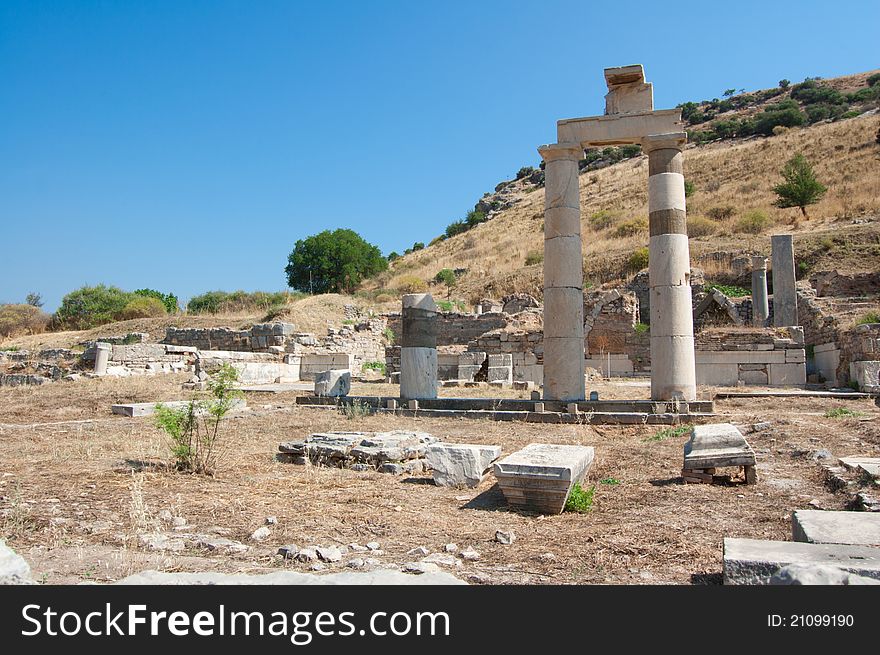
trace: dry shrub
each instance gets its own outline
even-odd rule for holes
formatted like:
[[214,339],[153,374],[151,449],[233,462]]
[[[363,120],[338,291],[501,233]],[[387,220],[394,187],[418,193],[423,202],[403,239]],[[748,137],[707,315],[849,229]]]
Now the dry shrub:
[[6,304],[0,306],[0,336],[7,337],[24,334],[36,334],[44,332],[50,323],[51,317],[36,306],[25,304]]
[[589,216],[588,221],[591,228],[596,231],[606,229],[611,227],[615,221],[616,215],[608,210],[600,210]]
[[712,220],[702,216],[693,216],[688,219],[687,224],[687,233],[689,237],[700,237],[712,235],[718,231],[718,225]]
[[614,236],[618,238],[622,238],[636,235],[648,231],[648,220],[644,217],[636,217],[617,226],[614,232]]
[[382,304],[393,302],[395,298],[391,294],[385,293],[379,293],[375,298],[375,302]]
[[772,226],[775,222],[764,211],[756,209],[748,212],[734,224],[734,231],[740,233],[759,234]]
[[119,316],[120,320],[126,320],[142,318],[152,318],[164,316],[167,312],[163,303],[156,298],[142,296],[133,299],[124,307]]
[[397,288],[400,293],[416,293],[425,292],[428,287],[427,283],[424,279],[414,276],[402,276],[397,283]]
[[708,217],[716,221],[722,221],[733,217],[736,211],[735,207],[731,205],[724,205],[722,206],[717,206],[709,208],[706,212]]

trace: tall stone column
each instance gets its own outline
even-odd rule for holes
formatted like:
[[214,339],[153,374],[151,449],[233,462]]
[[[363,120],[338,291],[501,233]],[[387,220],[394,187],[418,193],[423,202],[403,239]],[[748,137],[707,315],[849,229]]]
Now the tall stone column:
[[436,318],[438,309],[430,294],[405,294],[402,299],[401,367],[400,376],[400,396],[404,399],[431,399],[437,397],[437,376],[438,368],[436,344]]
[[583,148],[574,142],[541,146],[538,150],[545,162],[544,268],[544,372],[543,393],[546,400],[576,401],[585,400],[584,368],[585,364],[583,300],[583,264],[581,243],[578,174],[578,162],[583,156]]
[[793,240],[792,235],[771,235],[774,326],[779,327],[798,326],[798,319],[793,246]]
[[686,211],[682,148],[686,140],[685,132],[646,136],[641,143],[649,158],[648,196],[650,237],[649,246],[650,325],[651,343],[651,395],[654,400],[696,400],[696,385],[692,301],[690,281],[689,247],[686,226]]
[[762,256],[752,256],[751,261],[752,267],[751,284],[753,316],[752,323],[754,327],[766,327],[768,322],[769,314],[769,309],[767,279],[767,258]]

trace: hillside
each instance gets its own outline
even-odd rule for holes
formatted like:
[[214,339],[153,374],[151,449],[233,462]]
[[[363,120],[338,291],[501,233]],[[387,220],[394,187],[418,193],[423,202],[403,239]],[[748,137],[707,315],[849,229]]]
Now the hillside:
[[[770,233],[794,232],[801,276],[832,269],[850,273],[880,269],[880,144],[876,142],[880,121],[876,110],[842,112],[837,120],[823,119],[810,125],[776,128],[774,135],[719,139],[699,145],[690,143],[685,153],[685,177],[695,187],[687,202],[692,259],[710,274],[724,280],[729,274],[706,256],[715,251],[769,253]],[[485,196],[478,206],[489,208],[486,222],[395,260],[388,271],[364,285],[373,295],[384,290],[413,290],[425,285],[443,268],[458,269],[459,279],[452,296],[474,302],[485,296],[498,296],[518,290],[541,294],[544,192],[539,171],[523,170],[520,178],[497,185],[495,194]],[[585,280],[592,286],[624,278],[640,268],[638,249],[647,245],[647,157],[640,154],[607,166],[594,155],[591,163],[582,166],[580,181]],[[799,210],[775,208],[773,187],[781,181],[779,170],[794,153],[802,153],[813,165],[818,178],[829,188],[823,200],[809,208],[809,220],[799,220]],[[795,85],[784,92],[778,90],[764,100],[756,100],[762,93],[744,94],[754,101],[721,113],[695,127],[705,132],[718,122],[745,124],[790,96]],[[821,82],[821,86],[856,97],[874,71]],[[864,109],[878,104],[853,101],[850,106]],[[804,104],[804,117],[810,108],[829,103]]]

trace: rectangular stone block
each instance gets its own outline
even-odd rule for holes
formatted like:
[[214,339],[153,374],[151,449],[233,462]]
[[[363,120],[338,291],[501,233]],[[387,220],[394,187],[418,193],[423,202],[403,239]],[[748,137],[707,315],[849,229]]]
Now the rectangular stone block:
[[880,580],[880,548],[858,545],[822,544],[747,539],[725,538],[723,544],[723,584],[732,585],[741,584],[766,585],[779,569],[790,564],[831,566],[858,575]]
[[473,381],[475,376],[481,369],[481,365],[462,365],[460,364],[458,368],[458,377],[462,380]]
[[805,364],[790,363],[782,364],[773,363],[769,365],[769,386],[802,386],[806,384],[806,369]]
[[512,382],[512,368],[509,366],[496,366],[498,367],[488,366],[488,376],[487,381],[491,383],[494,382]]
[[698,362],[696,365],[696,376],[697,384],[702,385],[727,386],[736,386],[739,378],[738,367],[737,363],[727,364],[711,364]]
[[690,438],[684,447],[684,460],[683,469],[703,469],[736,466],[756,466],[755,453],[738,428],[728,422],[718,424],[696,425],[691,429]]
[[805,363],[806,359],[805,354],[805,349],[785,349],[785,355],[786,363]]
[[432,469],[434,482],[439,486],[467,487],[472,488],[478,486],[485,477],[492,464],[501,455],[501,447],[469,444],[437,443],[427,446],[426,457]]
[[697,364],[767,364],[772,363],[785,364],[785,350],[762,351],[707,351],[697,350],[695,354]]
[[461,366],[481,366],[487,355],[485,352],[471,351],[473,352],[463,352],[458,355],[458,364]]
[[796,510],[792,516],[792,539],[797,542],[875,546],[880,546],[880,513],[866,512],[844,511]]
[[766,386],[768,383],[768,373],[764,370],[743,370],[741,369],[739,373],[739,380],[748,385],[755,385]]
[[789,235],[771,235],[773,302],[774,323],[775,327],[798,326],[798,320],[795,273],[794,268],[793,237]]
[[861,391],[872,392],[880,389],[880,361],[857,361],[850,363],[850,380],[857,382]]
[[[129,417],[137,417],[150,416],[155,414],[157,405],[161,405],[170,409],[182,409],[188,406],[189,401],[170,401],[158,403],[140,403],[116,404],[111,406],[111,413]],[[231,410],[239,410],[244,408],[248,405],[242,397],[234,400],[231,406]]]
[[515,367],[513,373],[514,380],[521,381],[530,381],[537,385],[543,384],[543,365],[537,364],[533,365]]
[[489,360],[488,364],[490,367],[512,366],[512,356],[509,354],[492,354],[487,356]]
[[594,458],[593,447],[546,444],[531,444],[494,464],[494,472],[504,496],[510,504],[551,514],[561,513],[573,485],[584,477]]

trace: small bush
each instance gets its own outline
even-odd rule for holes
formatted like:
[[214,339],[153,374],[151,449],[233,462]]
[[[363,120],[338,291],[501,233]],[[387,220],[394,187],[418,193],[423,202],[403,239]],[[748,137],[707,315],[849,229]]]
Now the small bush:
[[402,276],[397,283],[397,290],[401,293],[418,293],[426,291],[428,287],[426,281],[416,276]]
[[634,325],[634,331],[639,335],[643,335],[649,332],[650,326],[644,323],[639,322]]
[[616,238],[623,238],[643,233],[648,230],[648,220],[643,217],[638,217],[627,221],[626,221],[617,226],[613,233]]
[[385,293],[379,293],[375,298],[375,302],[382,304],[391,302],[395,299],[392,295]]
[[690,238],[708,236],[717,232],[718,226],[716,222],[708,218],[700,216],[693,216],[687,220],[687,233]]
[[173,409],[161,404],[157,405],[155,417],[156,425],[167,434],[171,442],[171,450],[177,469],[199,474],[213,474],[221,454],[219,443],[222,432],[223,421],[237,399],[241,397],[241,392],[233,388],[238,379],[238,372],[231,364],[223,364],[208,383],[209,399],[200,401],[193,401],[180,409]]
[[691,197],[696,190],[694,183],[689,180],[684,180],[685,193],[685,197]]
[[286,291],[278,292],[247,292],[239,290],[234,292],[218,291],[211,291],[193,297],[187,305],[187,314],[210,314],[258,311],[265,312],[277,308],[283,307],[291,301],[305,296],[305,294],[296,292],[292,293]]
[[390,327],[386,327],[382,332],[383,337],[384,337],[389,345],[393,345],[395,341],[395,334]]
[[617,485],[621,483],[621,481],[620,480],[613,477],[607,477],[600,480],[600,484],[611,485]]
[[839,407],[830,409],[825,412],[825,418],[856,418],[863,415],[861,412],[855,411],[845,407]]
[[378,371],[383,375],[385,375],[387,370],[385,362],[377,361],[373,361],[369,362],[362,363],[362,369],[367,370],[374,370]]
[[8,337],[23,334],[36,334],[44,332],[50,323],[51,317],[36,306],[29,304],[6,304],[0,306],[0,337]]
[[779,136],[788,132],[790,128],[782,125],[777,125],[772,128],[772,136]]
[[725,295],[730,298],[746,297],[751,295],[751,291],[740,286],[711,283],[706,286],[707,291],[718,290]]
[[592,508],[595,487],[591,487],[587,489],[583,488],[580,483],[575,483],[570,492],[565,504],[564,511],[571,512],[584,513],[589,512]]
[[543,251],[534,250],[527,253],[525,260],[525,265],[528,266],[534,265],[542,263],[544,259],[544,255]]
[[85,286],[65,295],[60,306],[55,315],[55,319],[58,325],[64,329],[70,329],[79,330],[93,328],[116,320],[134,296],[114,286],[108,286],[101,284],[93,287]]
[[773,222],[763,210],[751,210],[735,223],[734,232],[754,234],[759,234],[772,226]]
[[691,425],[686,424],[675,427],[670,427],[662,429],[645,439],[646,442],[654,442],[663,441],[669,438],[678,438],[688,433],[692,429]]
[[372,413],[372,409],[369,404],[359,399],[346,403],[339,404],[339,412],[349,420],[353,420],[363,418],[370,415]]
[[154,298],[160,301],[163,305],[167,313],[172,314],[179,312],[179,301],[176,295],[172,294],[173,293],[164,294],[156,290],[146,288],[136,290],[132,293],[139,296]]
[[708,217],[716,221],[723,221],[732,218],[736,211],[736,207],[729,205],[719,206],[709,208],[706,213],[707,213]]
[[649,249],[646,247],[641,247],[632,252],[627,261],[627,269],[631,271],[639,271],[647,267],[649,262]]
[[866,314],[857,321],[857,325],[880,323],[880,312],[875,311],[871,311]]
[[606,229],[611,227],[616,217],[613,213],[606,210],[601,210],[592,214],[588,219],[589,224],[592,229],[596,231]]
[[152,318],[162,316],[167,314],[165,306],[162,301],[154,297],[139,296],[131,300],[123,309],[116,318],[123,320],[128,320],[142,318]]
[[880,84],[880,73],[876,73],[868,77],[866,81],[866,85],[870,87]]

